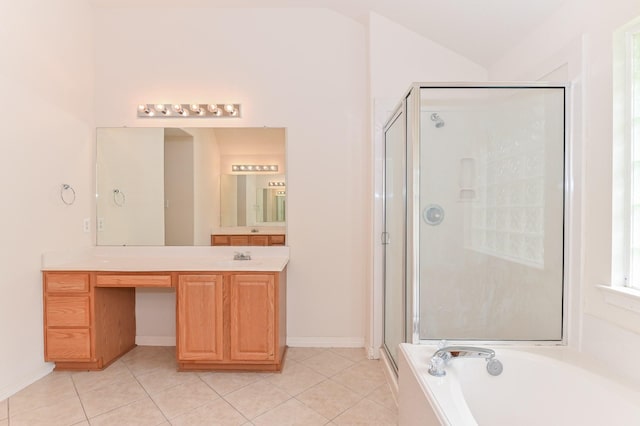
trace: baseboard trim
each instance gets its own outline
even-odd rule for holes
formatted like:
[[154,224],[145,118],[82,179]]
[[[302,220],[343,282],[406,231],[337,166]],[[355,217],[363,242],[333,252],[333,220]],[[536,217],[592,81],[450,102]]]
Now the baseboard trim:
[[176,336],[136,336],[135,341],[136,345],[145,346],[176,346]]
[[379,349],[374,347],[369,347],[367,352],[368,356],[368,359],[380,359],[381,357],[380,353],[383,352]]
[[39,368],[35,370],[30,373],[25,375],[14,382],[0,389],[0,402],[8,398],[33,383],[52,372],[55,366],[53,363],[45,363]]
[[287,337],[287,345],[291,347],[335,347],[358,348],[363,348],[365,343],[363,337]]

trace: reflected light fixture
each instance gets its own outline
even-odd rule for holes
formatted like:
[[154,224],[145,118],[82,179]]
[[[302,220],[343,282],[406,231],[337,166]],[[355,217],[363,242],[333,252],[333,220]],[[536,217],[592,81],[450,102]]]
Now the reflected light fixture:
[[268,184],[268,186],[273,187],[283,187],[285,186],[285,182],[281,181],[269,181]]
[[232,171],[235,172],[278,172],[278,165],[263,165],[241,164],[233,164],[232,167]]
[[199,118],[236,118],[240,117],[241,104],[216,104],[213,103],[209,104],[139,104],[137,110],[137,116],[140,118],[162,118],[173,117],[178,118],[182,117]]

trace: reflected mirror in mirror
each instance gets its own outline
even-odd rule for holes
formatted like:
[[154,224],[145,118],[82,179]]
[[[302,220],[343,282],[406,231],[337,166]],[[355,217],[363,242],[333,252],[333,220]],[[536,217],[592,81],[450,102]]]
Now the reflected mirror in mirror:
[[266,174],[256,174],[234,175],[227,174],[221,176],[221,226],[228,227],[247,226],[251,227],[264,226],[275,226],[282,225],[285,221],[285,176],[281,174],[274,175]]
[[[121,245],[170,246],[210,245],[211,235],[219,233],[244,233],[253,230],[284,234],[286,222],[286,199],[285,128],[98,128],[97,133],[96,181],[97,191],[97,245]],[[233,171],[233,165],[276,165],[278,170],[255,170]],[[273,182],[280,182],[277,187],[268,185]]]

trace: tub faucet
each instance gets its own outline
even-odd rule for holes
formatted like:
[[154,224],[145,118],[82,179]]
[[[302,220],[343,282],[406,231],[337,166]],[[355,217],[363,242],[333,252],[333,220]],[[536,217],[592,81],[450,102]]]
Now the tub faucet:
[[438,349],[431,358],[428,371],[431,375],[439,377],[446,375],[445,366],[452,358],[461,358],[465,357],[476,358],[484,358],[487,362],[487,370],[490,375],[497,376],[502,372],[503,368],[501,362],[495,358],[495,351],[491,349],[471,346],[445,346]]

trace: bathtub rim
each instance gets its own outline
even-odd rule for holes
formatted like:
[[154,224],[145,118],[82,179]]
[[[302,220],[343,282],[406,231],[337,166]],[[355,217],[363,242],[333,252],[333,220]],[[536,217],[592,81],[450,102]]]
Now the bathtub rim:
[[[461,401],[466,401],[461,388],[454,386],[443,378],[429,376],[427,372],[430,355],[437,350],[437,346],[431,345],[402,343],[399,348],[405,363],[407,364],[415,381],[423,392],[431,409],[442,425],[462,425],[466,426],[478,425],[466,402],[463,406],[439,399],[433,389],[439,389],[439,393],[447,392],[455,398],[459,397]],[[622,394],[624,399],[635,400],[640,394],[640,381],[617,373],[600,360],[587,353],[581,352],[569,346],[561,345],[554,346],[538,345],[533,346],[521,345],[483,345],[495,348],[499,358],[501,350],[518,353],[524,357],[537,357],[547,358],[553,363],[566,364],[567,368],[581,370],[588,374],[610,383],[615,387],[626,391]],[[400,382],[400,393],[402,396],[402,382]],[[424,353],[418,353],[421,349]]]

